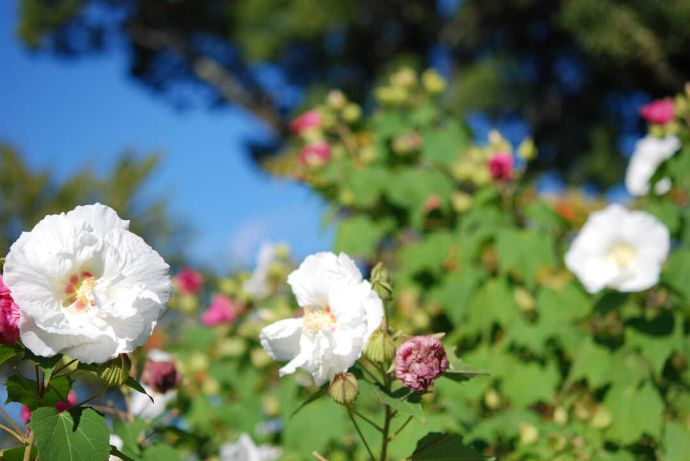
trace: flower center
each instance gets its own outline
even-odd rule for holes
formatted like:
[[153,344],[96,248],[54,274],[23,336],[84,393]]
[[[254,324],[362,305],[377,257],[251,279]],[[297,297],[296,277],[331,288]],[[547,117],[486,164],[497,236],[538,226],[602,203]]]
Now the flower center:
[[627,269],[637,260],[637,252],[634,247],[626,243],[615,243],[609,250],[607,255],[609,259],[613,261],[616,266],[620,269]]
[[314,334],[318,332],[325,326],[334,324],[336,320],[334,315],[329,307],[323,308],[312,308],[304,307],[303,325],[306,330]]
[[64,292],[69,296],[63,302],[63,307],[68,308],[74,306],[75,309],[80,311],[96,305],[94,291],[96,280],[94,276],[89,271],[84,271],[79,275],[75,274],[70,277],[68,282],[65,286]]

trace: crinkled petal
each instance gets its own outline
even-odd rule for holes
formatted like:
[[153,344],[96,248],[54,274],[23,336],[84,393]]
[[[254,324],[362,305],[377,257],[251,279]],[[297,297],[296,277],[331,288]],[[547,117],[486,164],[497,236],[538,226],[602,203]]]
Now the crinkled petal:
[[300,352],[300,342],[302,331],[303,322],[301,318],[295,319],[286,319],[278,321],[263,328],[260,334],[260,341],[262,346],[270,356],[279,361],[294,359]]

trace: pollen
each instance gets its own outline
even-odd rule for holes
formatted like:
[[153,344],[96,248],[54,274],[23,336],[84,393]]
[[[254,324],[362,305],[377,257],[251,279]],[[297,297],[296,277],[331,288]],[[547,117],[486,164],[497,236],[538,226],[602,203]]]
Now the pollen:
[[64,308],[74,307],[78,312],[89,308],[95,306],[94,287],[95,289],[96,280],[92,274],[88,271],[84,271],[79,275],[74,274],[70,276],[64,288],[64,293],[69,296],[64,300],[62,304]]
[[613,245],[609,250],[607,255],[609,259],[613,261],[616,266],[620,269],[628,269],[634,264],[637,259],[637,252],[634,247],[626,243],[619,242]]
[[322,330],[322,328],[330,326],[334,324],[336,320],[334,315],[329,307],[323,308],[311,308],[305,307],[304,312],[303,323],[305,330],[313,334],[317,333]]

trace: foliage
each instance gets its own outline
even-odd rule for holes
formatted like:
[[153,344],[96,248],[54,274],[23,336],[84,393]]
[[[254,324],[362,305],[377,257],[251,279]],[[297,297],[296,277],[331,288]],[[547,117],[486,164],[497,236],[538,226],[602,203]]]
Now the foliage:
[[127,152],[120,156],[106,175],[96,175],[89,166],[83,168],[64,180],[59,180],[47,170],[36,171],[23,160],[21,153],[9,146],[0,146],[0,169],[3,173],[0,179],[0,248],[6,250],[22,231],[32,228],[45,215],[68,210],[79,204],[99,202],[106,203],[131,220],[131,228],[173,261],[181,259],[179,242],[189,235],[189,229],[170,215],[165,201],[143,198],[143,189],[159,163],[156,155],[140,156]]
[[[534,167],[560,169],[576,184],[590,179],[605,187],[616,182],[623,164],[615,149],[619,134],[631,135],[641,130],[633,109],[646,95],[664,95],[681,86],[690,69],[688,58],[690,8],[685,0],[659,2],[598,0],[537,0],[504,2],[479,0],[433,2],[404,0],[377,2],[349,0],[292,0],[280,2],[280,9],[270,0],[237,1],[233,0],[143,0],[126,2],[59,0],[20,0],[19,36],[32,48],[71,56],[116,49],[125,43],[131,76],[180,104],[178,87],[185,84],[204,89],[203,96],[215,103],[240,105],[285,135],[285,114],[296,106],[295,89],[318,95],[327,87],[342,88],[362,105],[373,86],[401,62],[420,67],[434,64],[447,70],[451,81],[444,102],[459,115],[480,111],[495,120],[525,120],[543,154]],[[277,69],[279,84],[271,77]]]

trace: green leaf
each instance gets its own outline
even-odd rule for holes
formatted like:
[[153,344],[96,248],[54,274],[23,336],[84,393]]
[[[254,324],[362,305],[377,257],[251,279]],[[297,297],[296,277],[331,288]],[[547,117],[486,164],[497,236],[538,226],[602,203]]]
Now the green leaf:
[[505,278],[495,278],[488,281],[480,288],[479,288],[467,307],[467,313],[464,328],[467,332],[485,332],[490,330],[495,323],[504,326],[509,325],[515,317],[519,309],[515,301],[511,287]]
[[0,348],[0,364],[1,364],[14,357],[17,355],[17,349],[9,345],[1,345]]
[[[24,457],[25,450],[25,446],[21,446],[3,450],[1,453],[0,459],[3,461],[23,461]],[[34,446],[31,450],[31,459],[36,459],[36,447]]]
[[674,351],[683,351],[683,344],[682,319],[674,320],[674,316],[669,312],[665,312],[652,319],[635,318],[631,320],[625,330],[626,345],[639,349],[643,356],[649,359],[656,375],[660,376],[667,360]]
[[372,256],[378,245],[384,236],[389,225],[388,221],[376,222],[363,215],[352,216],[341,221],[338,226],[335,239],[335,247],[336,251],[342,251],[354,256],[360,256],[364,258],[368,258]]
[[607,437],[623,444],[631,444],[638,440],[644,433],[654,437],[659,437],[661,433],[662,419],[665,404],[652,384],[648,383],[641,387],[627,386],[612,386],[607,393],[603,403],[610,412],[612,416],[611,426],[607,429]]
[[109,437],[110,432],[104,418],[93,410],[89,408],[84,409],[76,408],[58,413],[55,408],[39,408],[33,412],[29,426],[34,433],[39,455],[41,461],[107,461],[110,452]]
[[466,365],[460,358],[451,358],[449,355],[449,368],[442,376],[457,382],[463,382],[478,377],[488,376],[491,374],[486,371]]
[[571,383],[580,379],[586,379],[593,389],[602,386],[611,382],[611,375],[610,370],[616,366],[612,354],[610,350],[597,344],[589,338],[585,338],[579,345],[576,351],[573,355],[573,363],[568,378],[568,382]]
[[379,401],[389,406],[401,414],[412,416],[423,422],[426,421],[420,401],[420,394],[413,392],[406,388],[402,388],[389,394],[377,387],[375,389],[375,394]]
[[133,389],[138,392],[147,396],[151,401],[153,404],[153,397],[146,392],[146,391],[140,383],[132,377],[130,375],[125,382],[124,384],[132,389]]
[[59,402],[65,402],[72,385],[72,380],[66,376],[62,376],[56,379],[51,380],[43,396],[39,397],[37,390],[37,385],[35,381],[26,378],[18,374],[15,374],[6,380],[7,396],[6,403],[13,402],[19,402],[29,407],[32,411],[39,407],[53,407]]
[[441,304],[444,312],[457,328],[461,326],[464,313],[471,298],[486,276],[485,272],[481,269],[473,266],[465,266],[460,271],[451,273],[444,278],[440,286],[430,293],[430,297]]
[[416,448],[410,457],[412,461],[485,461],[487,458],[464,445],[460,436],[455,434],[429,433],[418,441]]
[[680,208],[673,202],[666,200],[657,200],[649,203],[645,210],[659,219],[664,224],[668,227],[670,233],[673,234],[677,231],[680,225]]
[[329,385],[325,384],[317,391],[313,393],[294,410],[290,415],[288,419],[292,419],[296,415],[303,409],[308,405],[317,400],[326,394],[328,390]]
[[181,459],[178,453],[174,448],[164,445],[154,445],[148,448],[144,453],[143,457],[143,461],[180,461]]
[[559,374],[552,364],[543,367],[535,363],[522,363],[512,368],[511,372],[503,377],[503,384],[502,388],[506,394],[517,407],[526,407],[534,403],[541,402],[550,402],[553,398],[556,392],[556,388],[559,381]]
[[135,419],[132,421],[123,422],[120,418],[113,418],[113,432],[121,438],[123,442],[122,452],[126,455],[133,458],[139,457],[141,450],[139,446],[139,441],[144,439],[145,432],[148,426],[147,422],[140,419]]
[[669,257],[662,274],[663,279],[675,290],[686,298],[686,300],[690,300],[690,250],[683,248],[672,252]]
[[663,461],[685,461],[690,451],[690,433],[683,424],[674,421],[666,424],[664,439],[665,456]]
[[51,373],[55,365],[64,357],[60,354],[50,357],[44,357],[33,354],[30,350],[26,349],[24,358],[33,362],[45,371],[50,371]]
[[501,271],[506,274],[510,274],[518,277],[530,287],[535,287],[538,273],[543,268],[555,266],[555,251],[552,239],[544,237],[543,233],[531,230],[503,230],[498,235],[496,243],[496,250]]
[[450,124],[450,126],[439,129],[433,129],[426,132],[423,135],[422,157],[427,161],[433,163],[450,164],[459,160],[459,152],[467,146],[467,140],[458,124]]

